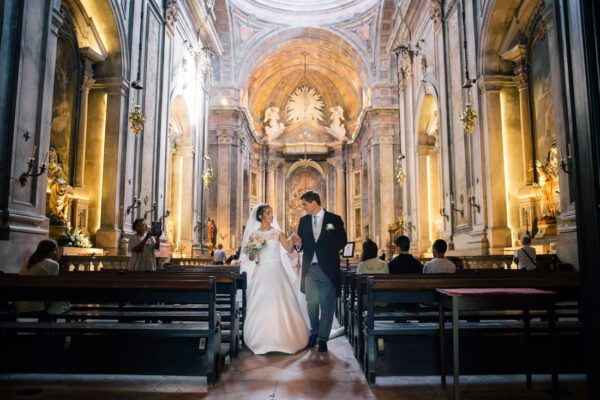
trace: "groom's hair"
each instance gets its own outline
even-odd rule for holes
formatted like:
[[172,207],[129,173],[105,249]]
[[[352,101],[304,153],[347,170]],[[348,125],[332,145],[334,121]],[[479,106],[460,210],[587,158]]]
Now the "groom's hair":
[[321,203],[320,195],[315,191],[307,191],[302,195],[300,199],[309,202],[309,203],[313,201],[317,203],[320,207]]
[[264,205],[260,205],[257,209],[256,216],[256,218],[259,222],[262,221],[263,215],[266,210],[266,209],[270,207],[268,204],[262,204]]

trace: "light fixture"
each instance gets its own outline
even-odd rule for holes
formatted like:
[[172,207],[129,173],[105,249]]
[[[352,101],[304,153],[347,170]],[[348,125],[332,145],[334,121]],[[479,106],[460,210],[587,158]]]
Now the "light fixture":
[[472,134],[475,129],[475,125],[477,118],[477,114],[472,105],[471,92],[473,85],[476,80],[471,79],[469,73],[468,53],[467,44],[467,37],[465,17],[465,6],[464,0],[461,2],[462,6],[462,16],[463,38],[463,44],[465,60],[465,80],[462,87],[463,89],[465,100],[465,107],[460,116],[460,120],[462,121],[464,129],[467,133]]
[[203,158],[205,162],[205,170],[203,174],[202,173],[202,178],[205,190],[209,188],[212,182],[213,178],[213,170],[211,164],[211,160],[210,156],[206,155]]
[[129,117],[129,121],[131,125],[131,129],[136,137],[144,127],[145,119],[145,115],[141,112],[141,108],[139,105],[135,105],[130,113]]
[[[141,9],[139,44],[138,49],[138,61],[137,76],[135,81],[130,86],[138,92],[144,89],[141,81],[142,44],[143,32],[144,10],[143,3]],[[145,117],[141,110],[141,106],[138,104],[134,106],[129,115],[129,121],[131,125],[131,129],[136,137],[143,129],[145,121]]]
[[406,176],[402,166],[402,160],[406,157],[402,154],[399,154],[396,160],[396,167],[395,176],[396,180],[400,187],[403,187],[406,181]]

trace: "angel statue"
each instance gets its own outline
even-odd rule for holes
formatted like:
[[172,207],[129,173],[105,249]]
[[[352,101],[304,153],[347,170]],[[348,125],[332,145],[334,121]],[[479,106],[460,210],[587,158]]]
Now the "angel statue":
[[[279,107],[271,106],[265,110],[265,117],[263,122],[265,123],[265,131],[268,141],[272,141],[279,137],[283,133],[285,129],[284,123],[279,123],[280,116],[280,112]],[[266,124],[268,121],[268,125]]]
[[327,129],[326,127],[327,132],[333,136],[337,139],[342,142],[347,141],[345,126],[340,122],[345,120],[343,115],[344,111],[342,107],[338,105],[330,108],[329,110],[331,114],[330,116],[331,124]]

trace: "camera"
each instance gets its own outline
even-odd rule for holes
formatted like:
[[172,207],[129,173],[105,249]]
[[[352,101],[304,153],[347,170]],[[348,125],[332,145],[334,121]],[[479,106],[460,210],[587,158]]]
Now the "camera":
[[162,223],[159,221],[152,221],[151,224],[151,230],[150,232],[151,236],[159,237],[162,233]]

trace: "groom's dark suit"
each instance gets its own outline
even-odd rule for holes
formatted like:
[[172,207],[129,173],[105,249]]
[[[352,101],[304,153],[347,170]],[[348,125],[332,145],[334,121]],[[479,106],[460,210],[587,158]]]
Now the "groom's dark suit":
[[[340,261],[339,251],[346,245],[347,238],[342,219],[337,215],[323,210],[322,217],[320,212],[316,216],[308,215],[300,219],[298,230],[298,234],[302,240],[303,256],[301,290],[306,296],[308,314],[311,326],[310,346],[315,337],[319,339],[319,351],[327,351],[326,344],[329,337],[334,315],[336,296],[339,292],[341,276],[340,269]],[[320,226],[319,235],[315,241],[315,234]],[[322,218],[322,223],[317,221]]]
[[[303,259],[302,266],[302,272],[301,291],[305,294],[305,283],[306,275],[311,266],[314,254],[316,253],[319,265],[325,274],[339,291],[341,282],[340,261],[340,257],[339,253],[343,248],[347,242],[347,236],[342,219],[339,215],[325,211],[318,240],[315,242],[313,233],[312,220],[312,215],[306,215],[300,219],[298,229],[298,235],[302,240]],[[326,228],[332,225],[333,229]]]

